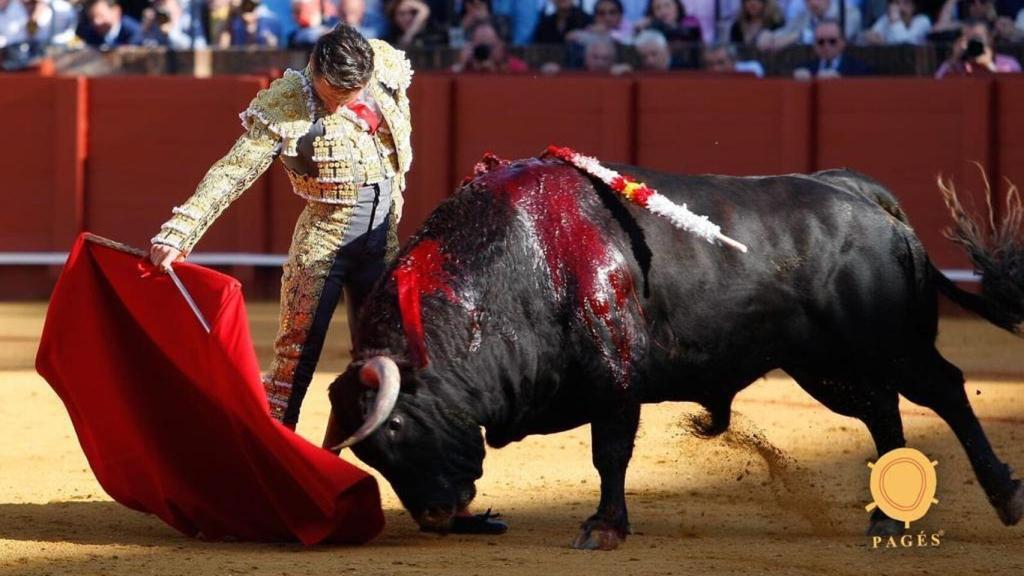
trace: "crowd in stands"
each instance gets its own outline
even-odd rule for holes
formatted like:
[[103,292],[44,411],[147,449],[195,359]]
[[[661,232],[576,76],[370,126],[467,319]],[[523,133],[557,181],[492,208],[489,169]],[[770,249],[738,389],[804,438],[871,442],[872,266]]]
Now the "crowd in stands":
[[938,76],[1021,71],[1018,61],[995,50],[1000,44],[1024,42],[1024,0],[0,0],[0,47],[8,54],[41,50],[92,48],[102,50],[131,45],[164,47],[175,50],[242,47],[309,49],[320,35],[341,21],[356,27],[367,37],[381,38],[403,49],[449,48],[459,51],[454,71],[515,73],[529,70],[525,61],[514,56],[515,48],[529,44],[564,45],[564,60],[539,65],[540,72],[553,74],[569,68],[618,74],[634,70],[670,70],[694,65],[674,58],[680,46],[701,50],[703,67],[712,71],[764,74],[757,60],[740,60],[739,53],[778,51],[794,45],[810,45],[816,57],[795,71],[798,78],[864,75],[871,69],[845,54],[846,46],[939,43],[952,44],[951,55],[938,71]]

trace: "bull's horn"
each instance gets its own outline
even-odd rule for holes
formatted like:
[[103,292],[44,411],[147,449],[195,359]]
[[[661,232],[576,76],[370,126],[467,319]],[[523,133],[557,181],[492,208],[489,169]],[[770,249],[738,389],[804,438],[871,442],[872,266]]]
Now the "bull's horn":
[[396,363],[390,358],[386,356],[376,356],[367,361],[360,371],[359,376],[360,381],[365,387],[377,389],[376,400],[369,414],[360,428],[342,443],[331,449],[336,452],[356,444],[374,432],[389,416],[396,404],[400,389],[400,374]]

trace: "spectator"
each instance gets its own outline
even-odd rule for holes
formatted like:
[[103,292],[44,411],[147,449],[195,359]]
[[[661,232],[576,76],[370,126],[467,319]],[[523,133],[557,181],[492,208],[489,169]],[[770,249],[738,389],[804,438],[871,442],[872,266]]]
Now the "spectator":
[[716,5],[721,0],[682,0],[686,13],[691,16],[698,22],[701,33],[701,40],[708,45],[717,41],[717,34]]
[[[627,20],[634,22],[642,19],[649,3],[649,0],[622,0],[622,4],[624,11],[624,15]],[[600,0],[580,0],[579,5],[582,10],[588,14],[596,17],[596,6]]]
[[566,39],[571,42],[576,42],[582,45],[588,45],[591,36],[602,36],[609,37],[616,42],[627,45],[632,43],[633,26],[624,17],[623,5],[620,0],[598,0],[594,7],[594,17],[592,23],[587,27],[567,33]]
[[[364,7],[364,13],[361,30],[365,31],[363,35],[367,38],[383,38],[387,31],[388,23],[385,8],[385,0],[358,0]],[[351,0],[338,0],[342,6]]]
[[730,44],[718,44],[705,47],[703,51],[703,61],[705,70],[716,73],[734,73],[751,74],[759,78],[764,77],[764,68],[757,60],[739,61],[735,47]]
[[[337,6],[338,8],[337,19],[355,28],[366,38],[378,38],[384,35],[385,21],[379,0],[338,0]],[[324,13],[325,19],[334,15]]]
[[121,7],[113,0],[87,0],[82,13],[84,17],[80,19],[76,34],[86,44],[97,49],[108,49],[125,45],[138,45],[141,40],[141,26],[139,22],[128,16],[122,14]]
[[[619,62],[617,57],[618,47],[609,35],[592,34],[586,36],[582,45],[578,45],[581,51],[580,62],[576,67],[588,72],[603,73],[609,73],[617,75],[633,70],[628,64]],[[549,75],[557,74],[562,70],[562,66],[553,62],[548,62],[539,67],[542,74]]]
[[783,23],[782,13],[776,0],[743,0],[740,13],[733,23],[730,29],[730,42],[734,44],[752,46],[756,46],[760,36],[765,33],[769,33],[782,27]]
[[969,22],[984,21],[988,23],[990,29],[995,29],[999,17],[995,0],[945,0],[933,27],[933,31],[937,32],[956,33],[958,38],[963,22]]
[[520,73],[528,71],[528,67],[525,62],[513,56],[507,54],[504,43],[491,23],[487,22],[480,22],[471,29],[467,43],[463,48],[460,54],[459,61],[451,67],[453,72],[508,73]]
[[667,71],[675,67],[667,39],[662,33],[654,29],[648,29],[639,33],[633,43],[641,63],[641,70],[648,71]]
[[223,33],[227,28],[233,14],[231,3],[232,0],[207,0],[206,24],[209,32],[208,41],[215,46],[219,45],[219,39]]
[[292,0],[292,14],[297,27],[289,36],[287,44],[290,49],[311,50],[320,37],[331,30],[337,23],[336,17],[325,19],[321,0]]
[[421,0],[390,0],[386,8],[389,25],[385,39],[391,44],[401,49],[431,47],[447,45],[447,33],[433,22],[429,6]]
[[863,63],[844,54],[846,44],[838,22],[833,20],[824,20],[817,25],[814,34],[814,51],[817,58],[797,68],[794,72],[794,78],[805,80],[814,77],[823,79],[853,76],[862,76],[870,73],[869,68]]
[[504,38],[509,38],[514,45],[521,46],[531,44],[538,23],[542,15],[542,9],[548,0],[492,0],[492,11],[499,34]]
[[[771,50],[784,48],[794,44],[816,44],[816,30],[819,24],[825,21],[839,22],[839,0],[791,0],[787,12],[786,25],[781,29],[771,34],[762,35],[758,42],[758,48]],[[854,39],[859,35],[861,28],[861,19],[859,9],[853,4],[853,0],[845,0],[846,19],[843,42],[845,47],[845,39]]]
[[875,45],[888,44],[923,44],[927,35],[931,28],[931,20],[925,14],[915,14],[916,10],[915,0],[889,0],[888,7],[888,13],[877,20],[871,29],[864,34],[864,38],[867,43]]
[[700,22],[692,16],[688,15],[684,6],[680,0],[650,0],[645,18],[637,23],[637,30],[650,29],[661,33],[667,41],[675,43],[677,42],[690,43],[700,42],[702,37]]
[[28,14],[24,5],[20,0],[0,0],[0,49],[10,44],[20,43],[26,41],[27,35],[27,30]]
[[[493,10],[491,0],[464,0],[460,17],[461,37],[449,37],[453,47],[460,47],[470,35],[470,31],[479,23],[490,23],[501,38],[509,38],[509,18],[504,15],[496,15]],[[534,0],[520,0],[525,4],[530,5],[532,10]],[[530,32],[532,36],[532,26]]]
[[[23,10],[19,12],[24,17],[12,21],[8,20],[6,25],[14,24],[15,29],[20,29],[21,34],[13,34],[14,42],[26,41],[39,47],[48,46],[67,46],[74,41],[77,22],[77,14],[72,6],[64,0],[10,0],[10,4],[22,4]],[[0,24],[0,48],[4,43],[3,24]],[[5,21],[4,17],[0,15],[0,21]],[[0,14],[4,12],[0,7]],[[11,13],[18,14],[18,10]]]
[[954,44],[951,57],[939,67],[936,73],[936,78],[956,76],[984,75],[994,73],[1006,73],[1021,72],[1021,64],[1014,58],[1007,55],[995,53],[992,46],[991,31],[987,20],[978,20],[967,23],[962,27],[960,36]]
[[584,56],[584,69],[589,72],[610,72],[616,61],[616,47],[614,42],[608,37],[603,37],[597,36],[592,39],[585,45]]
[[591,19],[587,14],[574,4],[574,0],[554,0],[555,12],[540,19],[533,41],[540,44],[562,44],[566,39],[566,35],[574,30],[583,29],[590,25]]
[[1017,13],[1015,21],[1009,17],[1005,16],[1000,16],[996,22],[996,38],[1006,42],[1015,43],[1024,41],[1024,7]]
[[[193,39],[190,35],[188,29],[183,26],[182,7],[177,0],[154,0],[152,7],[148,8],[143,12],[142,31],[140,37],[140,43],[145,46],[159,46],[172,48],[178,50],[186,50],[193,47]],[[196,30],[194,48],[206,48],[206,42],[201,30]]]
[[274,48],[279,45],[279,37],[275,29],[276,22],[270,17],[261,13],[261,0],[241,0],[241,4],[234,10],[234,14],[229,21],[226,29],[222,31],[218,44],[220,48],[251,46]]

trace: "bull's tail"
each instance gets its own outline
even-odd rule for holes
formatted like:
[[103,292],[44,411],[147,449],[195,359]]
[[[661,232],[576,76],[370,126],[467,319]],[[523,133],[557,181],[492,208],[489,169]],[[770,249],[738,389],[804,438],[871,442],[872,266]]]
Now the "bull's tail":
[[981,222],[978,217],[967,212],[958,198],[953,183],[939,177],[938,185],[954,220],[953,226],[945,231],[948,238],[965,249],[981,277],[981,294],[974,294],[961,289],[934,267],[932,271],[938,290],[962,307],[976,313],[992,323],[1018,336],[1024,337],[1024,227],[1024,209],[1018,189],[1009,181],[1005,204],[997,217],[992,198],[992,191],[987,180],[985,181],[988,212],[988,222]]

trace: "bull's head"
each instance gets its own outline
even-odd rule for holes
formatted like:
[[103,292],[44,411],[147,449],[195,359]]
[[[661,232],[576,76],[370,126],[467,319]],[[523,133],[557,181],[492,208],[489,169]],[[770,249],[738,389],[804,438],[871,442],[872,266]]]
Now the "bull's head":
[[401,369],[391,357],[377,356],[363,362],[355,362],[331,385],[330,396],[336,428],[347,439],[335,448],[351,447],[359,458],[382,473],[391,484],[403,504],[424,530],[446,532],[455,512],[466,507],[475,496],[475,480],[481,476],[484,450],[479,423],[451,395],[438,391],[444,385],[427,370]]

